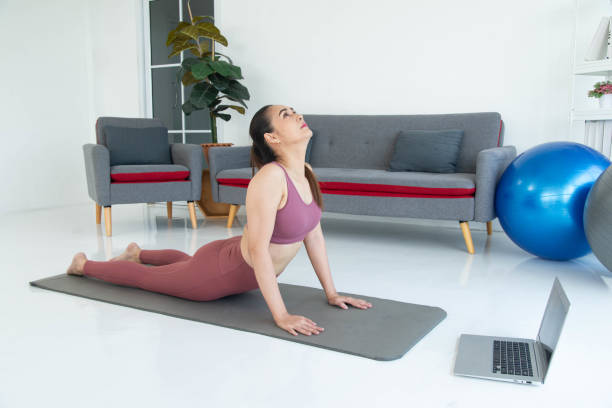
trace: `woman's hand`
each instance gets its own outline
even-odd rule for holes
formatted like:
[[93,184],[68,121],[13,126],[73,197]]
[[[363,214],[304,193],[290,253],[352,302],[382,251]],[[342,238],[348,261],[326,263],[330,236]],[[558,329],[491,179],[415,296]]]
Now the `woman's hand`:
[[283,329],[296,336],[298,335],[297,331],[298,332],[309,336],[314,333],[314,334],[318,334],[324,330],[322,327],[317,326],[317,324],[311,320],[303,316],[286,314],[284,317],[279,318],[276,322],[277,326]]
[[372,307],[372,304],[364,300],[340,295],[336,294],[328,297],[328,303],[331,305],[335,305],[340,307],[344,309],[348,309],[347,303],[355,307],[362,309],[367,309]]

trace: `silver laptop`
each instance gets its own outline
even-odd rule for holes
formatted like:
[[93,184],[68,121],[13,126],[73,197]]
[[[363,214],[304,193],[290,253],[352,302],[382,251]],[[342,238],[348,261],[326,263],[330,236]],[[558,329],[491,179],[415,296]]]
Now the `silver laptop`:
[[555,278],[536,340],[516,338],[507,338],[461,334],[454,370],[455,375],[467,376],[522,383],[539,383],[543,384],[569,308],[570,303],[558,279]]

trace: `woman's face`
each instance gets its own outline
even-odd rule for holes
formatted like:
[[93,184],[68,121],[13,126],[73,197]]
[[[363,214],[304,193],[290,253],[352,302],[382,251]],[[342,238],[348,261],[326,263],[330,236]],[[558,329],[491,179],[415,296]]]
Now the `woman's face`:
[[312,136],[312,132],[305,122],[301,114],[297,114],[292,107],[281,105],[273,105],[267,109],[267,114],[273,129],[272,133],[266,133],[264,136],[269,145],[276,147],[283,145],[285,146],[295,144],[306,146],[309,140]]

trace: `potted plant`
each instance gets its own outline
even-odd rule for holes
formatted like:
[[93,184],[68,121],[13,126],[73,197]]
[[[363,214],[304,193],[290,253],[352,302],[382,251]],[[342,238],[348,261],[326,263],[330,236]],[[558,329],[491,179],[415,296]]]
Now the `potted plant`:
[[602,82],[598,82],[594,84],[594,89],[588,92],[588,96],[591,97],[599,98],[600,108],[612,108],[612,81],[604,81]]
[[[208,110],[210,116],[212,143],[203,144],[205,157],[208,162],[208,147],[233,144],[229,143],[217,144],[217,134],[216,117],[229,122],[231,116],[227,110],[231,109],[243,115],[247,106],[244,101],[250,99],[249,90],[237,81],[243,78],[240,67],[236,66],[228,56],[215,51],[215,41],[227,47],[228,41],[214,24],[214,18],[210,16],[192,16],[189,0],[187,4],[190,18],[190,22],[181,21],[167,36],[166,46],[172,45],[172,51],[169,58],[179,54],[184,51],[191,50],[196,57],[190,57],[183,60],[177,75],[185,87],[194,84],[188,99],[182,106],[183,112],[187,115],[199,110]],[[211,40],[210,50],[207,42],[200,42],[200,38],[206,38]],[[227,61],[220,59],[224,57]]]
[[[196,57],[184,58],[177,75],[184,86],[193,85],[188,100],[182,104],[182,111],[187,115],[199,110],[208,110],[210,116],[212,143],[205,143],[201,145],[207,162],[209,162],[208,149],[213,146],[231,146],[233,143],[218,143],[217,134],[216,117],[229,122],[231,117],[228,108],[244,115],[247,106],[244,100],[249,100],[250,96],[247,88],[240,84],[238,80],[243,78],[240,67],[236,66],[228,56],[215,51],[215,41],[227,47],[228,41],[214,24],[214,18],[210,16],[193,16],[188,0],[189,22],[182,21],[168,34],[166,46],[172,45],[172,51],[169,58],[179,54],[184,51],[190,50]],[[227,217],[230,209],[230,204],[213,202],[212,197],[209,170],[205,169],[202,176],[202,198],[196,203],[206,217]],[[200,42],[200,38],[205,38],[211,40],[209,49],[208,42]]]

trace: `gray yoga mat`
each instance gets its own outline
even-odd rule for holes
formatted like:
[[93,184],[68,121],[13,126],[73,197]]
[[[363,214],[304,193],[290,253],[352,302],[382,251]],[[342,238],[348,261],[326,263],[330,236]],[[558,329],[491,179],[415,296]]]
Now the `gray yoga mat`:
[[389,361],[400,358],[447,316],[446,312],[440,308],[402,302],[342,292],[341,294],[364,299],[373,304],[372,308],[363,310],[350,306],[347,310],[327,304],[323,290],[315,288],[279,283],[279,288],[288,311],[293,314],[306,316],[325,329],[321,334],[308,336],[301,334],[294,336],[275,325],[264,299],[259,289],[236,295],[232,295],[213,301],[199,302],[109,283],[93,278],[63,274],[29,282],[32,286],[133,308],[265,335],[377,360]]

